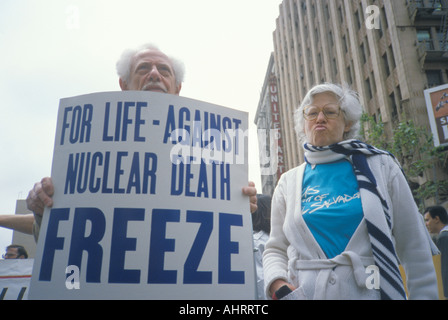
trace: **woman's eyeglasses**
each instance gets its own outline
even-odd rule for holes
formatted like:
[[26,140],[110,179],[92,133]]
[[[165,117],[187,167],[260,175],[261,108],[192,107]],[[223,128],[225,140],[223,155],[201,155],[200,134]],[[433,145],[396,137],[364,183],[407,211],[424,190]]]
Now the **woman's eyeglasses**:
[[309,121],[316,120],[319,115],[321,111],[327,119],[335,119],[339,117],[341,110],[340,106],[335,104],[328,104],[322,107],[318,107],[310,105],[311,106],[306,106],[303,111],[304,118]]

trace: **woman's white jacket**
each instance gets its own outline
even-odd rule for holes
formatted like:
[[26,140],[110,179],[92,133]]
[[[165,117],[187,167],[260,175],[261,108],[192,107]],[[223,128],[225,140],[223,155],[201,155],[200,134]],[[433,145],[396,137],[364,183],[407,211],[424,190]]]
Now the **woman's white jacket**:
[[[269,287],[276,279],[284,279],[298,288],[290,297],[308,299],[380,299],[380,294],[378,289],[380,285],[378,271],[374,265],[370,242],[365,221],[361,222],[343,253],[328,260],[311,233],[302,217],[301,206],[302,184],[305,165],[302,165],[283,174],[275,190],[272,201],[271,233],[264,252],[263,262],[266,296],[270,298]],[[427,231],[406,180],[397,164],[388,156],[378,155],[368,157],[368,163],[378,183],[378,187],[388,203],[392,217],[392,233],[394,245],[401,264],[406,274],[408,299],[438,299],[437,281]],[[377,214],[383,214],[380,207]]]

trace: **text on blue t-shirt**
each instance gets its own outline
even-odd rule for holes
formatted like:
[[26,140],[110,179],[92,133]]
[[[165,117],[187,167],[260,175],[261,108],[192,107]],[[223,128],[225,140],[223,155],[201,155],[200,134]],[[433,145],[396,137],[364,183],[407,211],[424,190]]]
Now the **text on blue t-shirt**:
[[363,217],[363,213],[358,184],[356,177],[351,164],[346,160],[333,163],[316,165],[314,168],[308,164],[305,170],[302,189],[302,210],[303,218],[312,234],[328,258],[330,259],[342,253],[345,249],[361,221]]

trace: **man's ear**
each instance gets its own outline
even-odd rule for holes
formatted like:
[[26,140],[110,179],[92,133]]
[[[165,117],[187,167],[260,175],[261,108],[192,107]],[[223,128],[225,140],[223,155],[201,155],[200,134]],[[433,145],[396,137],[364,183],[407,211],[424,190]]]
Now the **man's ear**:
[[119,79],[119,83],[121,90],[126,91],[124,90],[128,90],[128,87],[126,81],[125,81],[120,78]]
[[180,92],[182,87],[182,84],[179,84],[176,89],[176,95],[179,95]]

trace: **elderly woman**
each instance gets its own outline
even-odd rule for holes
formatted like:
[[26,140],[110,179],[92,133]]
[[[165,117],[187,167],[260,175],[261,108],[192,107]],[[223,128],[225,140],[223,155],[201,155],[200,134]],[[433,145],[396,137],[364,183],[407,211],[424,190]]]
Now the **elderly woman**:
[[358,131],[362,108],[356,94],[348,88],[332,84],[322,84],[311,89],[295,114],[296,131],[300,141],[304,139],[305,163],[283,174],[273,195],[270,239],[266,245],[263,259],[266,295],[275,299],[404,299],[406,295],[398,267],[400,263],[406,271],[409,299],[437,299],[437,282],[431,255],[434,249],[401,169],[392,155],[354,139]]

